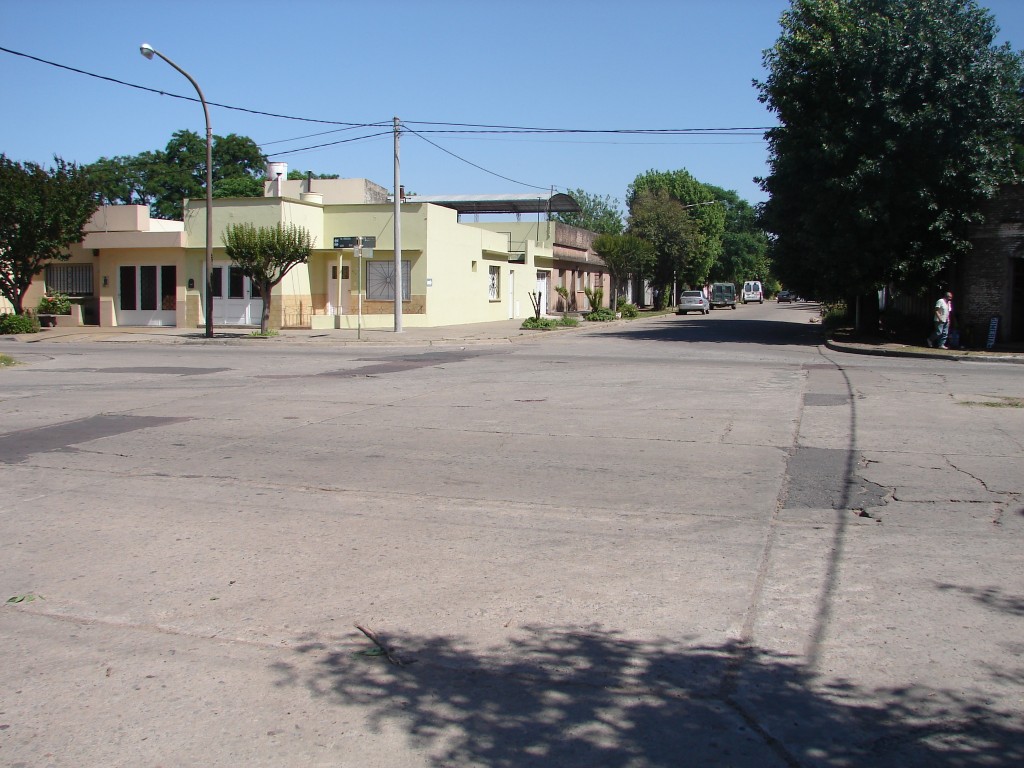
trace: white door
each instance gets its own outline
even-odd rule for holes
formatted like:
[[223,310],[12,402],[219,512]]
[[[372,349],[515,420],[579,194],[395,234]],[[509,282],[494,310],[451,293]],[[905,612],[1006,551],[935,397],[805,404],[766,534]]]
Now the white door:
[[340,267],[340,300],[341,314],[347,314],[350,312],[351,292],[351,288],[350,269],[349,265],[342,264]]
[[236,265],[229,264],[220,264],[213,267],[212,279],[213,289],[213,320],[216,325],[259,325],[263,309],[263,300],[258,294],[258,290]]
[[339,265],[336,263],[327,265],[327,290],[326,315],[336,315],[341,314],[339,288],[340,283],[339,274]]
[[509,319],[513,319],[516,317],[515,304],[515,281],[514,277],[515,273],[514,270],[509,270],[509,286],[508,295],[509,299],[508,314]]
[[540,297],[540,311],[542,316],[546,316],[548,309],[548,280],[549,272],[538,270],[537,275],[537,283],[536,290]]
[[118,271],[118,295],[116,319],[118,325],[131,326],[176,326],[176,267],[172,265],[122,265]]

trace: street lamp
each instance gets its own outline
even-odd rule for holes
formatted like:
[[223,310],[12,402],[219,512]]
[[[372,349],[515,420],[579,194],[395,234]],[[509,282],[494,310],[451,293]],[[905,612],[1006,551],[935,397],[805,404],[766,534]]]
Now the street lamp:
[[199,86],[191,75],[166,56],[155,49],[147,43],[143,43],[140,47],[140,53],[151,61],[154,55],[158,56],[189,80],[196,91],[203,107],[206,126],[206,250],[205,254],[206,288],[206,318],[205,337],[213,338],[212,245],[212,133],[207,103]]

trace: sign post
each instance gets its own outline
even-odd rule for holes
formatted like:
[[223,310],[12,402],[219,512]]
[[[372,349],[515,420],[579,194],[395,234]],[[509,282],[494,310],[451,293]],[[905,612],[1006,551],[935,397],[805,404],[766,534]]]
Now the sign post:
[[333,245],[334,249],[352,249],[358,274],[357,281],[357,298],[358,302],[357,323],[357,339],[361,341],[362,299],[362,267],[361,263],[364,246],[369,252],[372,259],[372,250],[376,244],[376,236],[358,236],[356,237],[333,237]]

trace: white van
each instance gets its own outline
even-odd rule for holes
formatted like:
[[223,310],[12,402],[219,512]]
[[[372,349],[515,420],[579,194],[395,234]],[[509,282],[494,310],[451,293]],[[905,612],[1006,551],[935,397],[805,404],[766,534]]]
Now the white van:
[[763,289],[760,281],[753,280],[745,282],[741,294],[741,299],[742,303],[756,302],[763,303]]

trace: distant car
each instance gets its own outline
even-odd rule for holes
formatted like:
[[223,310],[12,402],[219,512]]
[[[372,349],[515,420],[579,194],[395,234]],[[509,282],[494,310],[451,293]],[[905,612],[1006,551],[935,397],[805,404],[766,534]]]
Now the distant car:
[[788,302],[793,302],[795,298],[795,294],[791,291],[787,290],[781,290],[777,295],[777,303]]
[[696,311],[705,314],[710,313],[710,307],[708,302],[701,291],[684,291],[676,310],[677,314],[684,315],[692,311]]
[[731,283],[713,283],[710,298],[710,309],[728,306],[735,311],[737,299],[735,285]]
[[763,304],[763,288],[761,282],[756,280],[752,280],[744,283],[741,295],[741,302],[745,304],[755,302]]

